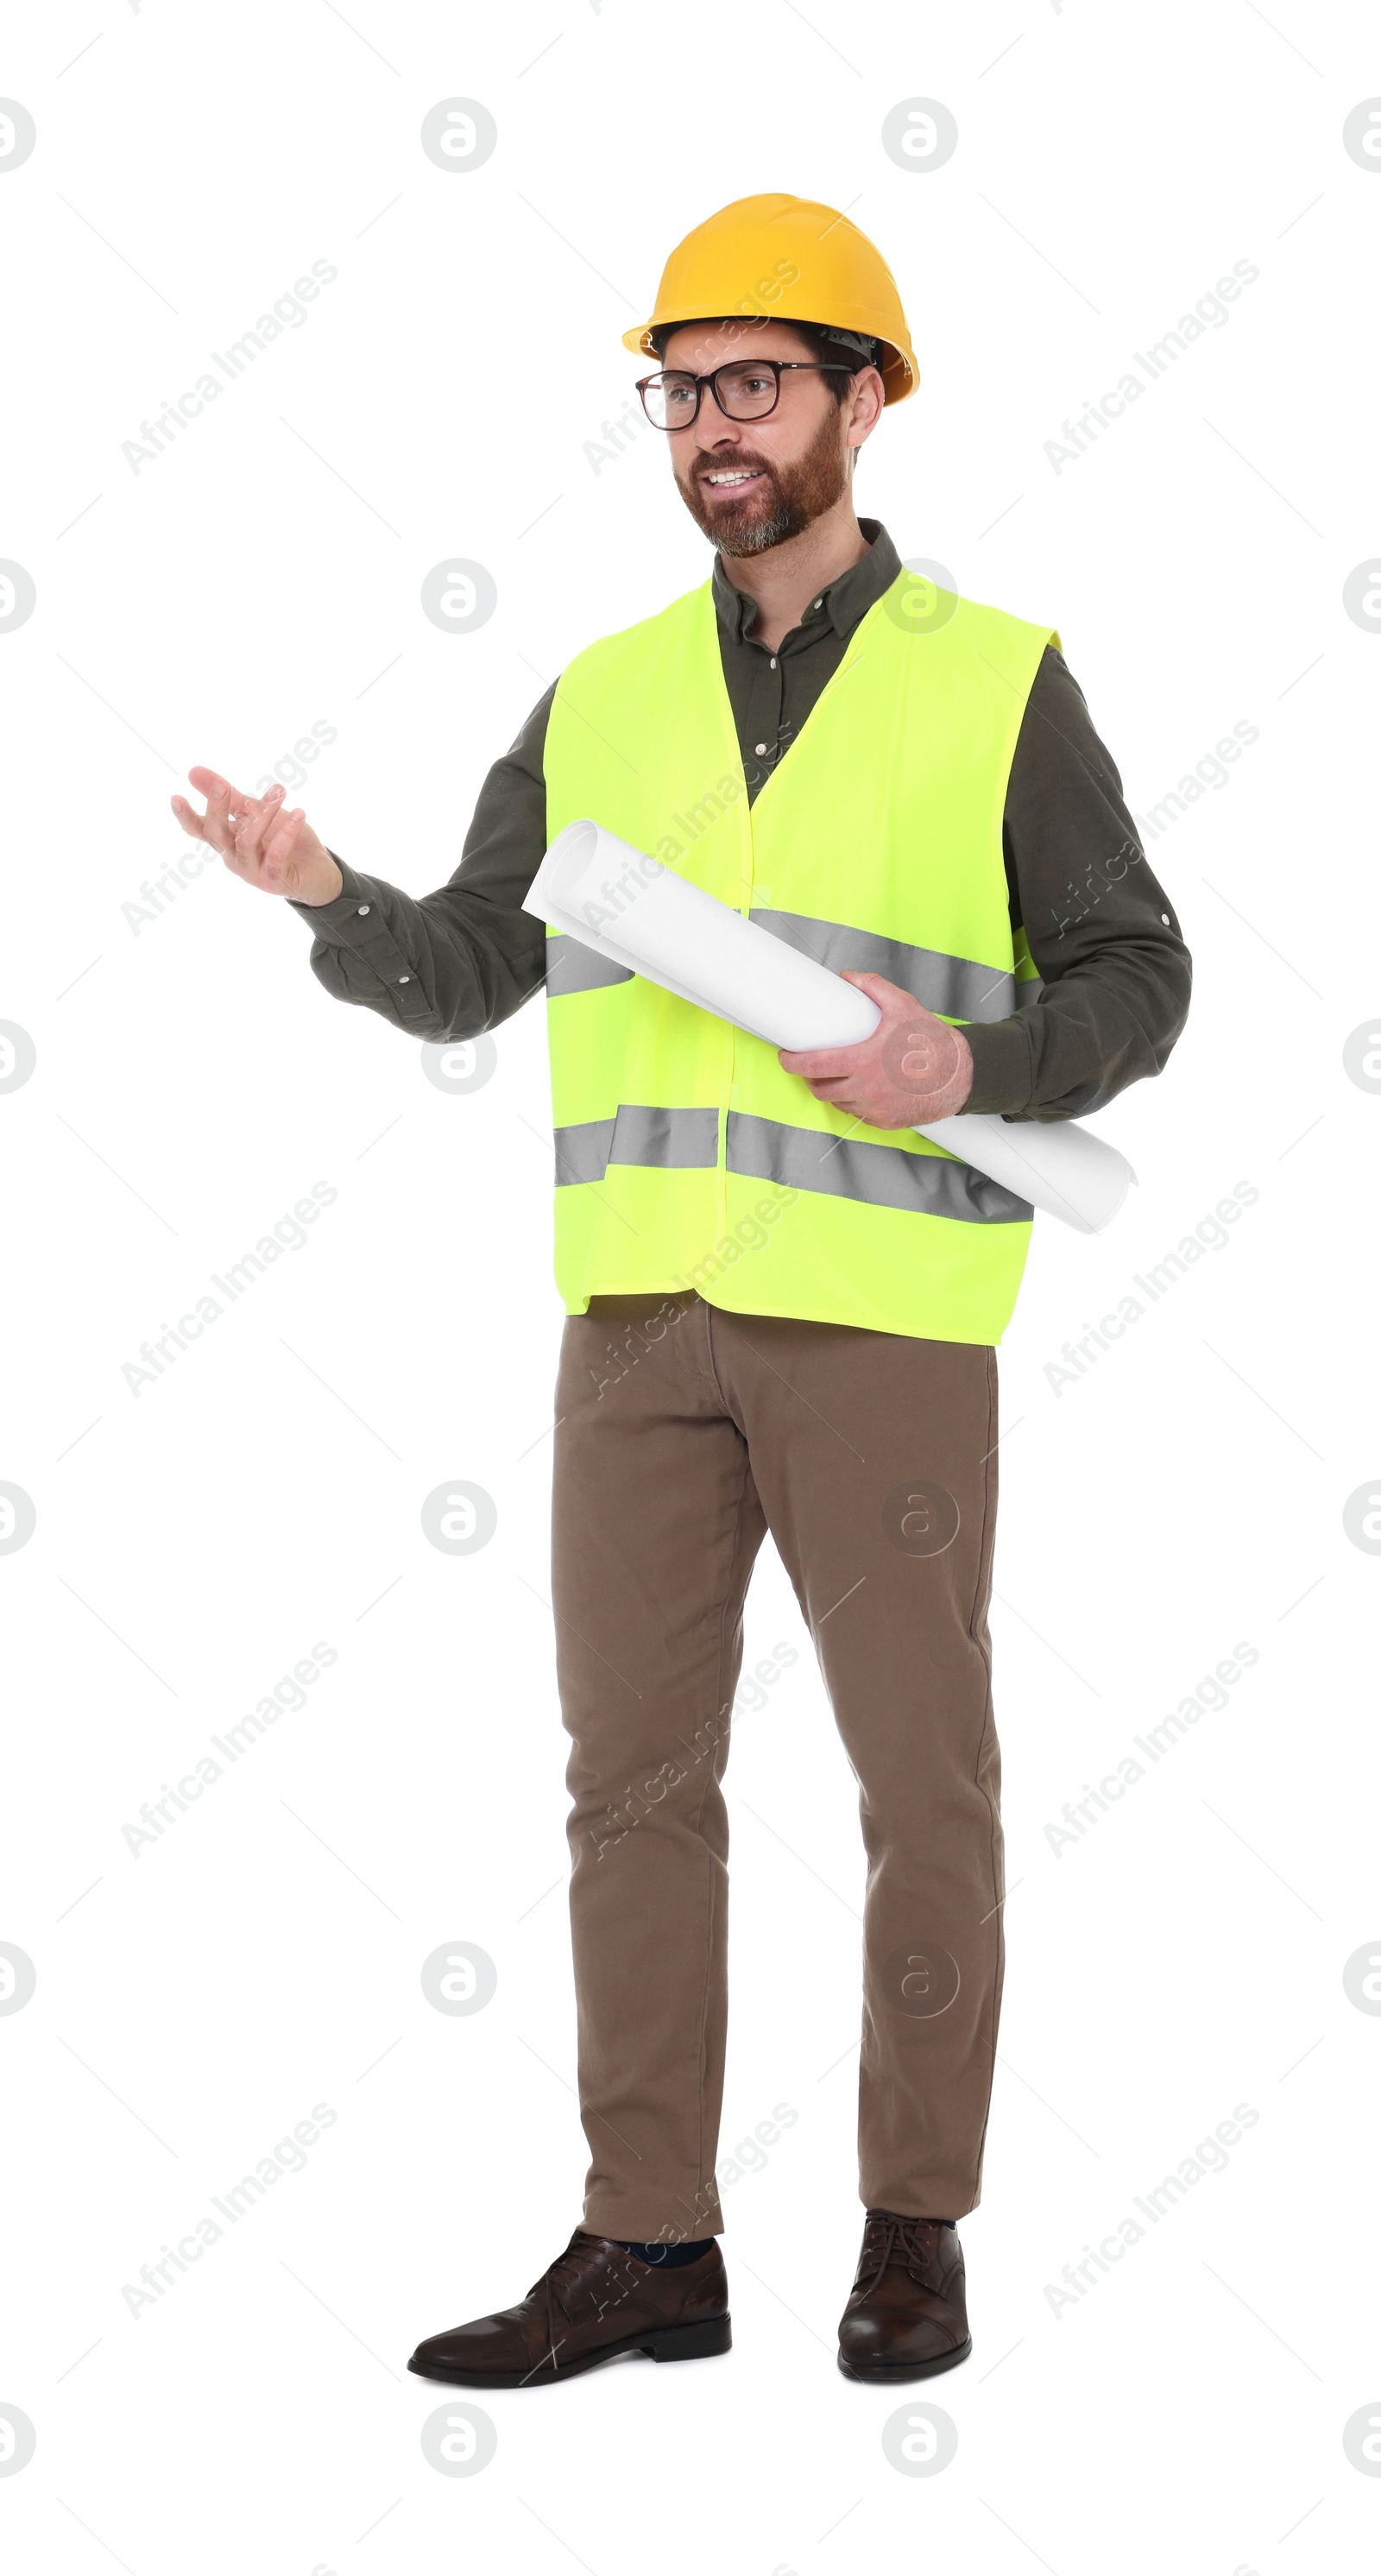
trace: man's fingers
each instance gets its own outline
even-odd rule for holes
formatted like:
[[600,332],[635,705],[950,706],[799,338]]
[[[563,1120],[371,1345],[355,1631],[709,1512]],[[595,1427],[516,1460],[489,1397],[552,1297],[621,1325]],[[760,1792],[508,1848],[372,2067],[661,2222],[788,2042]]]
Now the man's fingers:
[[305,809],[297,809],[292,813],[283,815],[264,849],[265,873],[279,879],[285,872],[305,821]]
[[279,788],[271,791],[263,800],[247,800],[247,812],[235,830],[235,846],[237,859],[246,872],[258,875],[263,861],[266,836],[275,828],[278,820],[283,791]]
[[805,1078],[808,1082],[828,1078],[843,1079],[851,1072],[874,1042],[871,1037],[857,1045],[844,1048],[824,1049],[796,1052],[779,1049],[779,1061],[785,1070]]
[[272,797],[261,799],[232,790],[228,817],[237,835],[251,829],[261,819],[271,820],[275,807]]
[[202,766],[188,771],[189,781],[207,800],[204,816],[181,794],[170,799],[173,812],[185,833],[215,847],[231,871],[254,883],[279,888],[293,868],[306,823],[305,810],[284,811],[284,788],[277,783],[262,800],[237,788],[221,774]]
[[881,1008],[891,1007],[924,1012],[924,1006],[915,1002],[909,994],[886,978],[871,971],[841,969],[841,978],[861,990]]
[[171,808],[185,833],[200,840],[206,839],[205,818],[197,814],[187,801],[179,795],[171,797]]
[[188,772],[189,780],[207,799],[207,811],[206,820],[229,824],[237,810],[244,802],[230,782],[218,773],[199,766]]
[[231,844],[231,828],[228,817],[233,792],[229,784],[216,773],[203,768],[195,768],[189,772],[189,781],[205,795],[207,802],[205,815],[199,815],[186,799],[179,796],[172,799],[173,811],[185,831],[213,847],[223,856],[228,855]]

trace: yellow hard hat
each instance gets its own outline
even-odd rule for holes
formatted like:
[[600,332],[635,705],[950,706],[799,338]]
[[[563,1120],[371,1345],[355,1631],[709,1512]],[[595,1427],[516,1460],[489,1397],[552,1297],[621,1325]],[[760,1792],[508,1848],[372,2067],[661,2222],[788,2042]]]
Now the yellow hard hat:
[[842,329],[882,340],[886,345],[881,367],[887,403],[899,401],[916,389],[918,372],[896,283],[876,246],[843,214],[821,203],[785,194],[762,194],[735,201],[693,229],[667,258],[653,314],[647,322],[622,336],[626,349],[656,356],[652,333],[660,326],[736,315]]

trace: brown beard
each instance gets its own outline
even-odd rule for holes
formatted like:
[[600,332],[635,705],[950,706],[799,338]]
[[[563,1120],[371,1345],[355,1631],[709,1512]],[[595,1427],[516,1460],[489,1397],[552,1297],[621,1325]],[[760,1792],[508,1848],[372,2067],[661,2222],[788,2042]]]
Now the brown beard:
[[[791,464],[775,463],[746,451],[701,460],[688,483],[678,481],[686,505],[702,532],[728,557],[761,553],[799,534],[838,502],[848,487],[848,464],[838,448],[838,409],[831,405],[808,449]],[[700,487],[709,471],[756,468],[768,479],[740,501],[706,505]]]

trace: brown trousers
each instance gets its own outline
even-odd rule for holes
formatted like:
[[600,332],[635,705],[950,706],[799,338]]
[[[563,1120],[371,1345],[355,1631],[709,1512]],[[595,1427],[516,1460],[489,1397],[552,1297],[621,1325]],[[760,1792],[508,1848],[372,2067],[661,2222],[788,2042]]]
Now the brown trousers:
[[582,2115],[591,2153],[584,2224],[627,2239],[700,2238],[723,2228],[715,2172],[726,2032],[727,1818],[721,1787],[742,1650],[742,1607],[758,1548],[770,1529],[806,1620],[859,1793],[867,1872],[859,2113],[860,2194],[866,2206],[956,2220],[978,2203],[1002,1979],[1002,1847],[987,1624],[997,1487],[997,1387],[994,1349],[790,1319],[733,1316],[685,1293],[599,1298],[565,1325],[555,1407],[553,1587],[562,1714],[571,1738],[571,1883]]

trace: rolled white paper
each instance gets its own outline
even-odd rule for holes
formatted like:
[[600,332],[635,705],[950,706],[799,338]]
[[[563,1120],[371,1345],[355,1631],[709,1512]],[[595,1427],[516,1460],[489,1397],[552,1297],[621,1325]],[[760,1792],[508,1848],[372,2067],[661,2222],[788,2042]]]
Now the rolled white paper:
[[856,1044],[871,1034],[881,1016],[876,1005],[858,990],[690,882],[592,822],[572,822],[549,846],[523,906],[574,939],[774,1045],[791,1050]]
[[1000,1115],[973,1113],[919,1125],[915,1131],[1076,1230],[1091,1234],[1102,1231],[1116,1216],[1136,1175],[1120,1151],[1073,1121],[1007,1123]]
[[[590,820],[571,822],[548,847],[522,908],[593,951],[788,1052],[855,1045],[871,1035],[882,1015],[871,998],[830,970]],[[915,1132],[1078,1231],[1095,1234],[1116,1216],[1135,1174],[1117,1150],[1071,1121],[1008,1124],[1001,1117],[976,1114],[919,1125]]]

